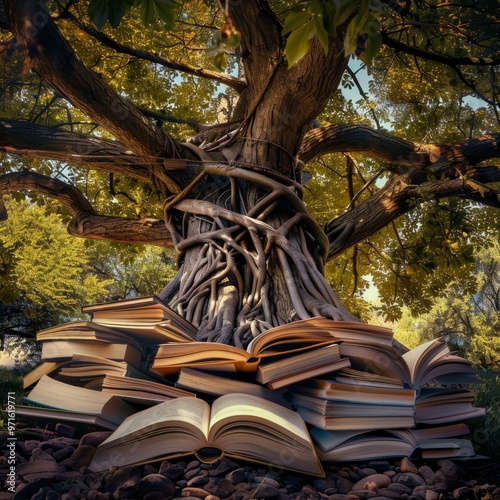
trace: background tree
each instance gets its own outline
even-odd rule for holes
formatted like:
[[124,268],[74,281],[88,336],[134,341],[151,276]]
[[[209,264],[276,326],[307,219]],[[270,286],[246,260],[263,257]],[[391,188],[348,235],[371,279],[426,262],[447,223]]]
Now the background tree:
[[5,204],[10,216],[0,227],[0,244],[4,262],[0,294],[0,351],[4,351],[13,358],[29,361],[40,353],[35,338],[37,331],[57,324],[89,317],[81,315],[81,307],[85,304],[152,294],[173,276],[174,267],[167,257],[162,257],[160,248],[146,249],[137,248],[133,255],[118,245],[107,247],[100,242],[89,244],[84,240],[71,237],[67,232],[59,214],[48,213],[46,206],[31,205],[24,199],[16,201],[6,197]]
[[[487,162],[499,156],[498,111],[498,3],[472,0],[459,5],[430,2],[350,1],[269,2],[262,0],[211,2],[135,1],[136,10],[123,0],[50,2],[4,0],[4,118],[0,122],[0,147],[5,153],[0,193],[28,191],[33,200],[44,194],[59,200],[70,215],[69,233],[83,237],[177,248],[180,272],[159,295],[199,329],[199,338],[244,344],[267,327],[319,314],[336,319],[354,318],[329,287],[331,281],[348,296],[371,276],[385,298],[385,314],[396,317],[403,302],[422,309],[444,288],[451,269],[471,262],[475,234],[498,223],[500,168]],[[371,94],[365,92],[355,65],[349,66],[351,52],[370,62]],[[360,89],[360,103],[347,102],[337,91],[340,85]],[[333,274],[324,279],[324,264],[332,260]],[[13,154],[25,160],[20,170]],[[304,194],[307,169],[312,177]],[[217,119],[225,122],[206,127]],[[358,313],[355,302],[348,308]]]
[[500,367],[500,341],[497,333],[500,327],[500,244],[495,239],[493,243],[487,244],[478,250],[475,277],[457,276],[448,286],[444,295],[436,300],[428,313],[417,317],[412,316],[407,309],[395,332],[405,338],[413,338],[421,342],[439,336],[444,336],[451,348],[483,368],[499,371]]

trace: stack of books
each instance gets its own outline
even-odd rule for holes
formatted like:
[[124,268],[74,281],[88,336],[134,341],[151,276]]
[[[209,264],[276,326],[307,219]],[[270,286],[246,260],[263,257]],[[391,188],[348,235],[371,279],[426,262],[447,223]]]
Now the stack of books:
[[31,418],[50,418],[101,426],[115,431],[98,449],[91,466],[96,471],[115,466],[126,466],[192,454],[205,461],[212,461],[222,455],[281,467],[313,475],[324,476],[322,461],[346,461],[408,456],[434,458],[473,457],[474,451],[468,438],[469,430],[462,420],[484,415],[484,409],[474,407],[474,391],[463,386],[479,382],[475,369],[467,360],[451,354],[442,338],[430,341],[402,355],[393,346],[393,335],[390,329],[354,322],[340,322],[318,317],[272,328],[257,337],[244,349],[223,344],[196,341],[196,329],[155,297],[86,306],[82,309],[91,315],[90,321],[70,323],[38,332],[38,338],[42,343],[42,362],[24,376],[24,388],[32,388],[26,399],[29,406],[18,407],[18,414]]

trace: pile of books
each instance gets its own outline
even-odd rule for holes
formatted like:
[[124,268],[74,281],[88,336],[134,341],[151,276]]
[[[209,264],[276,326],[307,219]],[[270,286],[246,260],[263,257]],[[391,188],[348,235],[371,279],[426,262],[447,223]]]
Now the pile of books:
[[322,462],[413,456],[426,458],[471,457],[474,453],[464,420],[484,415],[484,409],[473,406],[475,393],[468,386],[480,381],[471,362],[450,353],[443,339],[434,339],[402,355],[394,348],[392,330],[357,322],[341,322],[318,317],[272,328],[257,337],[244,349],[224,344],[196,341],[196,329],[155,297],[84,306],[83,311],[90,314],[90,321],[69,323],[40,331],[37,338],[42,344],[41,363],[24,376],[24,386],[31,389],[26,399],[27,405],[18,407],[18,414],[28,419],[52,419],[102,427],[115,431],[97,450],[90,468],[101,471],[113,466],[126,466],[193,454],[203,461],[211,461],[223,455],[320,476],[324,475]]

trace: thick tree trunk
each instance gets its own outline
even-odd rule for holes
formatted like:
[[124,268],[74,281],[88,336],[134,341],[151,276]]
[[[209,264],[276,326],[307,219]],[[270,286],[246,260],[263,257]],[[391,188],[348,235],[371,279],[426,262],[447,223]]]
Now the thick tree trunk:
[[240,161],[236,164],[207,164],[199,181],[166,204],[165,219],[178,251],[181,265],[177,277],[160,295],[175,310],[199,328],[199,340],[216,341],[244,346],[255,336],[271,327],[297,320],[319,315],[339,320],[355,319],[340,303],[324,278],[323,267],[328,251],[328,242],[324,233],[309,215],[301,200],[302,184],[274,170]]

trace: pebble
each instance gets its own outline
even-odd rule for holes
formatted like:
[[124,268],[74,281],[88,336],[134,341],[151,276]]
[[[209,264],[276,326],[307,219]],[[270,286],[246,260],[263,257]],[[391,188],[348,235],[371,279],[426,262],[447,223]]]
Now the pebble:
[[[109,431],[92,432],[79,436],[76,428],[62,423],[53,430],[31,428],[16,443],[16,494],[0,492],[0,500],[71,500],[83,498],[90,500],[139,499],[148,500],[402,500],[466,500],[477,499],[500,500],[500,468],[485,464],[485,469],[474,479],[474,472],[468,474],[466,461],[461,466],[450,460],[430,462],[405,458],[393,461],[379,460],[353,465],[325,464],[326,477],[312,477],[255,464],[241,463],[222,457],[208,465],[197,460],[184,461],[169,461],[137,467],[117,468],[101,473],[94,473],[87,468],[97,446],[109,436]],[[7,436],[0,434],[0,490],[4,490],[9,465],[5,448]]]

